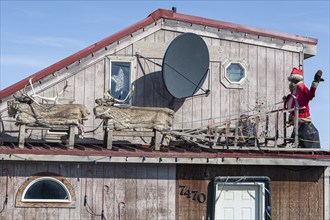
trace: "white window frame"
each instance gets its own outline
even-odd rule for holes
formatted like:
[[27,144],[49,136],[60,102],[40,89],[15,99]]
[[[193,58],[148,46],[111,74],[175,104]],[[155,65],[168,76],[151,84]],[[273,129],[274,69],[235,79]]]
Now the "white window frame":
[[[112,76],[111,72],[112,66],[111,67],[112,62],[117,62],[130,63],[131,66],[130,71],[130,85],[129,90],[131,90],[133,82],[134,82],[136,73],[136,57],[134,56],[108,56],[106,61],[106,65],[105,70],[106,68],[105,75],[105,92],[111,91],[111,76]],[[132,100],[130,99],[128,103],[122,103],[124,104],[118,103],[115,105],[130,105],[132,104]]]
[[[220,81],[226,88],[235,89],[243,89],[243,84],[247,81],[248,73],[248,64],[244,61],[246,60],[234,60],[226,59],[222,64],[220,70]],[[230,80],[227,76],[227,68],[232,64],[237,64],[241,66],[244,70],[244,77],[238,82],[234,82]]]
[[[230,62],[225,68],[225,77],[229,82],[233,84],[237,84],[241,85],[246,78],[247,74],[246,67],[240,62]],[[234,82],[229,79],[227,75],[227,68],[231,65],[233,64],[237,64],[243,68],[244,72],[244,77],[239,80],[238,82]]]
[[[50,177],[40,177],[30,182],[25,188],[22,194],[21,202],[35,202],[54,203],[69,203],[73,200],[70,198],[72,198],[70,193],[66,186],[60,181],[54,178]],[[57,183],[58,184],[64,189],[68,196],[68,199],[25,199],[25,195],[29,188],[36,183],[45,180],[50,180]]]

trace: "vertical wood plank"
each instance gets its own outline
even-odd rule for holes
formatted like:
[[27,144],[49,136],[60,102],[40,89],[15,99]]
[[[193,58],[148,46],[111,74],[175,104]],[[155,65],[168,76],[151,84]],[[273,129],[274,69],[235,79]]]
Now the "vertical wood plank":
[[136,168],[137,175],[136,186],[137,184],[136,195],[136,219],[141,220],[142,220],[146,219],[147,213],[147,200],[146,196],[147,190],[147,169],[146,165],[141,165]]
[[319,207],[318,212],[318,216],[320,219],[324,218],[324,214],[325,204],[326,204],[324,194],[325,188],[324,179],[326,175],[325,173],[326,171],[325,167],[317,167],[319,175],[318,181],[318,191],[317,189],[318,195]]
[[248,102],[249,96],[248,90],[249,86],[249,81],[254,79],[250,77],[250,72],[248,60],[249,58],[249,45],[244,43],[240,43],[239,46],[239,59],[244,61],[248,66],[246,66],[246,78],[242,85],[243,89],[239,91],[240,95],[240,108],[239,106],[240,112],[245,112],[249,110],[248,106],[249,104]]
[[310,169],[306,169],[308,170],[301,170],[303,171],[299,172],[300,176],[300,180],[299,183],[300,187],[298,199],[299,207],[299,218],[302,219],[307,218],[305,217],[311,218],[309,217],[308,217],[310,212],[308,204],[309,202],[308,192],[309,190],[308,188],[310,180],[311,180],[310,175]]
[[[104,178],[103,180],[104,172],[104,168],[102,163],[101,163],[94,164],[93,169],[93,171],[94,175],[92,187],[93,198],[92,203],[93,201],[93,212],[97,215],[101,215],[102,211],[104,208],[103,198],[105,186],[104,188]],[[92,217],[95,219],[97,219],[101,217],[95,216]]]
[[144,187],[142,186],[138,186],[137,183],[137,169],[135,164],[130,164],[126,165],[126,183],[125,198],[127,202],[126,205],[126,219],[135,219],[136,215],[136,209],[139,204],[135,201],[137,201],[137,196],[136,192],[138,187]]
[[151,166],[147,166],[147,181],[146,188],[148,189],[146,192],[146,201],[147,199],[146,214],[145,219],[156,219],[158,210],[157,209],[157,200],[158,196],[157,191],[157,166],[153,166],[149,165]]
[[201,183],[200,179],[200,175],[202,166],[199,166],[193,165],[191,168],[190,172],[191,174],[189,178],[189,184],[187,187],[188,190],[189,188],[190,194],[189,196],[185,196],[185,199],[188,200],[189,206],[189,219],[193,219],[196,218],[197,215],[200,220],[201,213],[200,212],[200,204],[199,204],[197,199],[195,200],[193,200],[194,195],[193,190],[198,190],[196,191],[200,192],[200,183]]
[[[165,90],[166,90],[162,77],[162,72],[161,74],[162,68],[161,66],[154,65],[155,76],[154,79],[154,88],[157,90],[153,92],[157,94],[155,96],[154,105],[157,107],[169,107],[168,103],[166,99],[169,99],[169,97],[165,96]],[[165,42],[165,30],[157,30],[159,31],[155,32],[155,39],[154,39],[156,44],[159,43],[164,44]],[[154,62],[158,63],[158,64],[162,65],[162,59],[155,59]],[[165,54],[163,54],[159,57],[164,57]]]
[[121,218],[119,215],[120,210],[119,209],[119,204],[122,202],[126,202],[125,192],[126,188],[125,180],[126,176],[125,171],[125,166],[121,164],[116,164],[115,167],[115,189],[115,200],[114,204],[115,208],[115,219],[124,219],[125,217],[125,213],[121,212]]
[[249,45],[248,48],[249,49],[248,56],[249,70],[247,78],[249,84],[248,87],[248,110],[250,111],[255,108],[256,99],[258,96],[258,88],[257,84],[258,80],[257,81],[258,73],[258,47],[254,45]]
[[180,220],[180,219],[184,220],[189,218],[189,201],[184,195],[180,195],[186,191],[182,191],[182,189],[186,190],[189,185],[190,181],[190,177],[189,174],[191,173],[189,167],[179,166],[177,167],[177,171],[176,198],[177,202],[176,209],[177,213],[176,215],[176,219]]
[[[26,168],[25,171],[26,171],[25,175],[28,177],[29,177],[36,174],[37,170],[37,164],[32,162],[33,163],[27,163],[25,164]],[[36,219],[36,209],[34,208],[24,208],[24,217],[27,219]]]
[[156,86],[152,83],[154,83],[155,76],[154,78],[155,65],[149,61],[148,60],[144,60],[144,69],[146,74],[144,77],[144,94],[145,106],[150,107],[154,106],[155,96],[157,95],[155,91],[154,90],[154,86]]
[[75,192],[76,196],[76,206],[74,209],[70,209],[69,212],[71,220],[72,219],[80,219],[80,213],[82,212],[83,204],[82,204],[84,197],[82,196],[84,196],[82,192],[82,183],[84,180],[81,169],[82,169],[81,165],[78,163],[71,163],[73,164],[69,164],[70,168],[70,172],[69,174],[70,178],[68,178],[69,181]]
[[[37,218],[48,219],[50,215],[49,216],[48,209],[50,208],[46,207],[44,207],[36,209],[35,213],[36,217],[37,220]],[[42,163],[36,163],[36,173],[40,173],[47,172],[49,170],[48,166],[49,168],[49,163],[44,162]],[[57,215],[55,216],[58,216],[58,212]]]
[[[0,184],[1,188],[0,195],[0,204],[4,204],[3,203],[5,199],[6,195],[5,191],[3,190],[5,185],[6,185],[5,169],[7,168],[4,167],[4,163],[0,163]],[[0,217],[1,219],[5,217],[2,217],[6,214],[4,210],[1,214],[0,212]]]
[[137,64],[136,75],[134,83],[135,89],[132,100],[132,105],[137,106],[144,106],[144,89],[145,85],[144,78],[144,70],[145,72],[144,63],[144,59],[140,58],[137,58]]
[[279,180],[283,172],[284,171],[280,172],[278,168],[277,170],[276,167],[271,167],[270,171],[271,185],[271,194],[272,192],[271,201],[271,205],[272,209],[271,211],[272,219],[281,219],[281,211],[280,211],[282,200],[281,198],[282,194],[282,182]]
[[300,62],[301,63],[303,62],[299,59],[303,59],[304,58],[300,57],[300,54],[296,52],[292,52],[292,63],[293,67],[300,68],[302,68],[302,66],[300,66]]
[[257,84],[258,90],[257,97],[260,98],[265,98],[267,95],[267,84],[268,86],[267,78],[266,61],[267,63],[266,52],[266,48],[264,47],[259,46],[257,52],[257,57],[258,61],[257,68]]
[[[192,108],[192,112],[190,113],[192,116],[191,120],[192,120],[191,126],[193,126],[189,128],[200,128],[202,124],[202,108],[203,110],[204,106],[202,106],[202,97],[200,96],[196,96],[192,98],[192,105],[191,103]],[[189,115],[189,112],[184,113]],[[188,117],[187,120],[189,120]]]
[[[240,104],[241,100],[240,99],[240,90],[236,89],[231,89],[229,93],[229,110],[231,117],[231,118],[235,118],[239,116],[240,112]],[[235,42],[230,42],[229,47],[229,56],[230,60],[235,61],[237,61],[239,58],[239,43]]]
[[176,211],[176,200],[177,202],[176,196],[177,192],[176,191],[176,166],[174,165],[168,165],[168,177],[169,181],[168,186],[168,220],[175,219]]
[[[94,95],[95,87],[95,64],[86,69],[84,75],[85,73],[84,82],[84,89],[85,87],[84,96],[84,104],[91,114],[87,116],[87,118],[88,120],[84,122],[85,124],[85,131],[93,130],[94,120],[93,110],[95,99]],[[85,133],[85,136],[86,138],[94,136],[91,134],[93,133]]]
[[[24,163],[17,162],[14,166],[14,174],[11,170],[13,177],[12,175],[13,187],[13,194],[11,195],[14,202],[15,205],[16,197],[18,190],[21,186],[26,180],[26,171],[25,169],[26,167]],[[13,211],[13,215],[15,218],[16,219],[25,219],[24,212],[24,208],[21,208],[15,207]],[[1,202],[0,204],[3,204],[1,200],[0,201]],[[1,217],[1,213],[0,215],[0,219],[2,219]],[[1,162],[0,164],[0,169],[1,167]],[[3,186],[1,182],[0,184],[2,186]]]
[[74,95],[75,99],[75,103],[82,104],[84,104],[85,88],[85,70],[83,70],[76,74],[75,73],[74,79],[74,83],[75,91],[74,89],[75,94]]
[[8,196],[7,204],[5,207],[4,211],[0,215],[1,218],[8,219],[12,219],[16,216],[13,216],[14,211],[15,207],[15,199],[14,184],[13,180],[15,175],[15,167],[13,163],[2,163],[2,168],[0,165],[1,170],[0,171],[1,172],[0,176],[2,180],[0,183],[1,188],[0,193],[1,198],[2,202],[0,205],[0,211],[3,207],[3,205],[6,198],[6,190],[7,174],[8,176],[8,186],[7,190]]
[[104,166],[104,183],[107,188],[108,186],[108,190],[104,191],[106,192],[105,195],[105,215],[106,219],[115,219],[115,213],[116,209],[115,202],[115,190],[114,169],[114,165],[112,164],[107,164],[105,165]]
[[290,219],[299,219],[299,206],[298,201],[299,203],[298,197],[299,199],[299,193],[300,187],[298,182],[299,180],[299,173],[293,170],[290,170],[289,173],[291,178],[289,188],[289,197],[290,195],[289,202],[289,215]]
[[[107,73],[105,73],[104,62],[104,60],[102,60],[95,64],[95,82],[94,99],[101,98],[103,98],[105,90],[105,74],[109,74]],[[93,137],[99,140],[102,140],[103,138],[103,130],[101,125],[96,131],[94,131]],[[98,119],[93,116],[94,120],[94,123],[93,130],[103,121],[100,119]],[[95,106],[95,100],[93,103],[93,109]],[[90,114],[93,115],[93,114],[94,113]]]
[[193,113],[194,109],[193,102],[193,98],[186,98],[181,108],[182,108],[182,123],[183,129],[189,129],[193,127],[193,122],[192,124],[193,118]]
[[[287,95],[288,90],[286,86],[287,83],[286,82],[287,80],[285,76],[283,62],[284,64],[284,55],[283,51],[279,50],[275,50],[275,69],[276,83],[275,88],[276,86],[275,99],[277,102],[281,101],[282,97],[285,95]],[[283,137],[284,135],[283,122],[283,113],[280,113],[279,118],[279,137]],[[278,105],[279,108],[283,108],[283,103],[282,103]]]
[[[164,106],[165,100],[164,101],[165,97],[164,92],[165,86],[162,77],[162,68],[159,66],[155,64],[153,64],[153,71],[154,72],[150,73],[149,78],[151,78],[152,82],[152,93],[154,94],[153,101],[153,107],[170,107],[167,105],[168,106]],[[162,65],[162,60],[160,59],[153,59],[153,62],[157,63],[161,65]]]
[[[229,99],[229,95],[230,91],[222,84],[221,83],[220,91],[221,99],[220,114],[221,120],[222,122],[229,118],[230,112]],[[228,59],[230,59],[230,50],[229,52],[230,46],[230,42],[225,40],[221,40],[222,58],[222,64]],[[221,70],[221,77],[223,77],[226,75],[222,67]]]
[[323,190],[323,182],[324,184],[323,178],[323,174],[322,167],[315,167],[311,169],[310,174],[310,178],[314,181],[310,181],[308,189],[309,207],[309,217],[316,219],[322,219],[323,217],[323,209],[324,203]]
[[168,219],[168,213],[169,209],[168,202],[168,185],[169,181],[168,176],[168,166],[166,165],[161,165],[163,164],[159,165],[158,164],[157,179],[157,196],[158,194],[157,201],[157,219],[161,220],[162,219]]
[[[55,86],[57,85],[53,86],[44,90],[42,93],[43,98],[44,97],[51,98],[56,96],[55,90]],[[44,104],[47,104],[47,101],[43,100],[36,100],[39,101]]]
[[[286,51],[284,51],[284,75],[286,80],[285,81],[285,86],[286,84],[285,91],[285,95],[290,94],[289,87],[289,80],[288,82],[287,78],[290,74],[293,67],[294,67],[293,63],[292,52]],[[293,126],[292,126],[287,129],[287,134],[290,138],[290,136],[293,130]]]
[[[271,48],[266,48],[266,80],[267,84],[266,91],[266,98],[267,102],[266,105],[269,106],[274,106],[275,108],[275,103],[281,101],[275,99],[276,97],[276,93],[277,89],[275,85],[277,84],[276,81],[275,62],[275,50]],[[275,115],[277,114],[274,114],[270,115],[270,122],[271,128],[268,135],[272,137],[275,137],[275,126]]]
[[221,121],[221,113],[220,108],[221,110],[222,100],[221,90],[220,88],[224,85],[221,85],[220,80],[220,66],[221,64],[217,62],[212,62],[211,65],[211,95],[210,93],[211,101],[211,118],[214,119],[214,122],[217,123]]
[[[48,163],[47,166],[47,172],[50,173],[54,173],[61,176],[69,181],[68,177],[70,177],[70,168],[68,164],[62,163]],[[61,219],[70,218],[70,212],[69,208],[48,208],[48,218],[51,219]]]
[[[80,165],[81,173],[81,181],[80,185],[81,189],[81,193],[80,198],[81,198],[80,209],[80,219],[91,219],[91,217],[89,213],[87,211],[87,204],[92,208],[93,208],[92,204],[93,198],[92,191],[91,191],[93,176],[94,175],[93,172],[92,167],[87,164],[82,164]],[[86,201],[87,203],[85,207],[84,205],[84,201],[86,195]]]
[[[149,75],[155,71],[155,69],[154,64],[149,61],[145,60],[144,61],[144,69],[146,74],[144,77],[144,94],[145,106],[154,106],[154,98],[155,94],[153,82],[151,76]],[[154,43],[155,41],[155,33],[153,33],[144,38],[144,41],[150,43]]]
[[143,105],[147,107],[149,106],[149,107],[153,105],[154,98],[152,81],[151,80],[149,73],[153,72],[154,71],[153,67],[155,67],[151,64],[149,64],[149,61],[145,60],[143,60],[143,62],[141,61],[143,65],[144,73],[147,75],[143,75],[144,88],[143,89]]
[[68,86],[67,87],[63,94],[63,96],[65,99],[69,99],[74,101],[75,89],[75,85],[74,87],[75,83],[74,82],[75,78],[76,77],[72,76],[66,79],[66,81]]

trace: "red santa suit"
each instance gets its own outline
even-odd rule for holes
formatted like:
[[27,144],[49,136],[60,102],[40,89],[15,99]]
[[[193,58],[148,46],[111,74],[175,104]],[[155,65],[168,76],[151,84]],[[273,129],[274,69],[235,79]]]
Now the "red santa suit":
[[[295,108],[295,103],[291,95],[295,96],[298,102],[299,108],[299,116],[300,122],[309,122],[311,121],[310,116],[310,112],[309,101],[313,99],[315,96],[316,89],[318,84],[318,82],[313,82],[311,87],[309,90],[303,82],[303,75],[302,70],[296,69],[298,68],[293,68],[293,69],[289,78],[291,82],[293,87],[291,93],[288,98],[286,103],[286,107],[289,108]],[[291,81],[295,81],[297,83],[295,83]]]
[[[299,106],[298,123],[299,121],[298,133],[299,147],[304,148],[320,148],[320,143],[319,134],[317,130],[314,126],[312,122],[311,123],[310,112],[309,101],[313,99],[315,96],[316,89],[320,81],[325,81],[321,77],[323,72],[320,70],[315,74],[313,83],[310,89],[307,88],[303,82],[303,71],[296,68],[293,68],[291,75],[287,78],[290,82],[290,91],[291,93],[287,99],[286,106],[286,108],[295,108],[297,103]],[[290,112],[289,121],[294,122],[294,112]],[[295,129],[290,137],[295,137]],[[293,97],[294,95],[296,97],[296,104]]]

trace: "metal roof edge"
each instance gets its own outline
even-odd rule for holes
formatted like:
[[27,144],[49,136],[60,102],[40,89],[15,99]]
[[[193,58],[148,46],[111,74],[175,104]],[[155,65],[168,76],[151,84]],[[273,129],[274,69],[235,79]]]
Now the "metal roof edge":
[[81,162],[100,163],[98,162],[107,163],[128,163],[147,164],[154,163],[163,164],[192,164],[225,165],[246,165],[269,166],[318,166],[329,167],[330,159],[302,158],[289,158],[249,157],[238,157],[234,155],[230,157],[214,157],[215,155],[208,157],[205,155],[201,155],[198,157],[187,157],[186,155],[168,156],[160,154],[156,154],[150,155],[146,153],[144,157],[142,154],[134,154],[130,153],[126,155],[122,154],[96,155],[80,154],[82,155],[56,154],[1,154],[1,161],[20,161],[39,162],[43,161],[52,162]]

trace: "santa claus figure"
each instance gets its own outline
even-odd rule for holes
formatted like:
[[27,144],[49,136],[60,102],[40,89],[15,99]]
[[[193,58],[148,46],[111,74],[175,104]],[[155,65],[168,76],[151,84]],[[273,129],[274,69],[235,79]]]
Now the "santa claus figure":
[[[309,90],[303,82],[303,71],[297,68],[293,68],[290,75],[288,79],[290,83],[289,85],[290,93],[286,98],[285,102],[286,108],[291,109],[298,107],[299,111],[298,119],[299,125],[299,130],[298,134],[299,138],[299,146],[303,148],[320,148],[318,132],[312,123],[310,115],[310,111],[309,102],[315,97],[316,89],[320,81],[324,81],[322,78],[322,71],[318,70],[314,77],[314,80]],[[293,125],[294,117],[294,112],[291,112],[289,118],[289,123]],[[296,102],[294,99],[295,96]],[[295,105],[298,104],[298,106]]]

